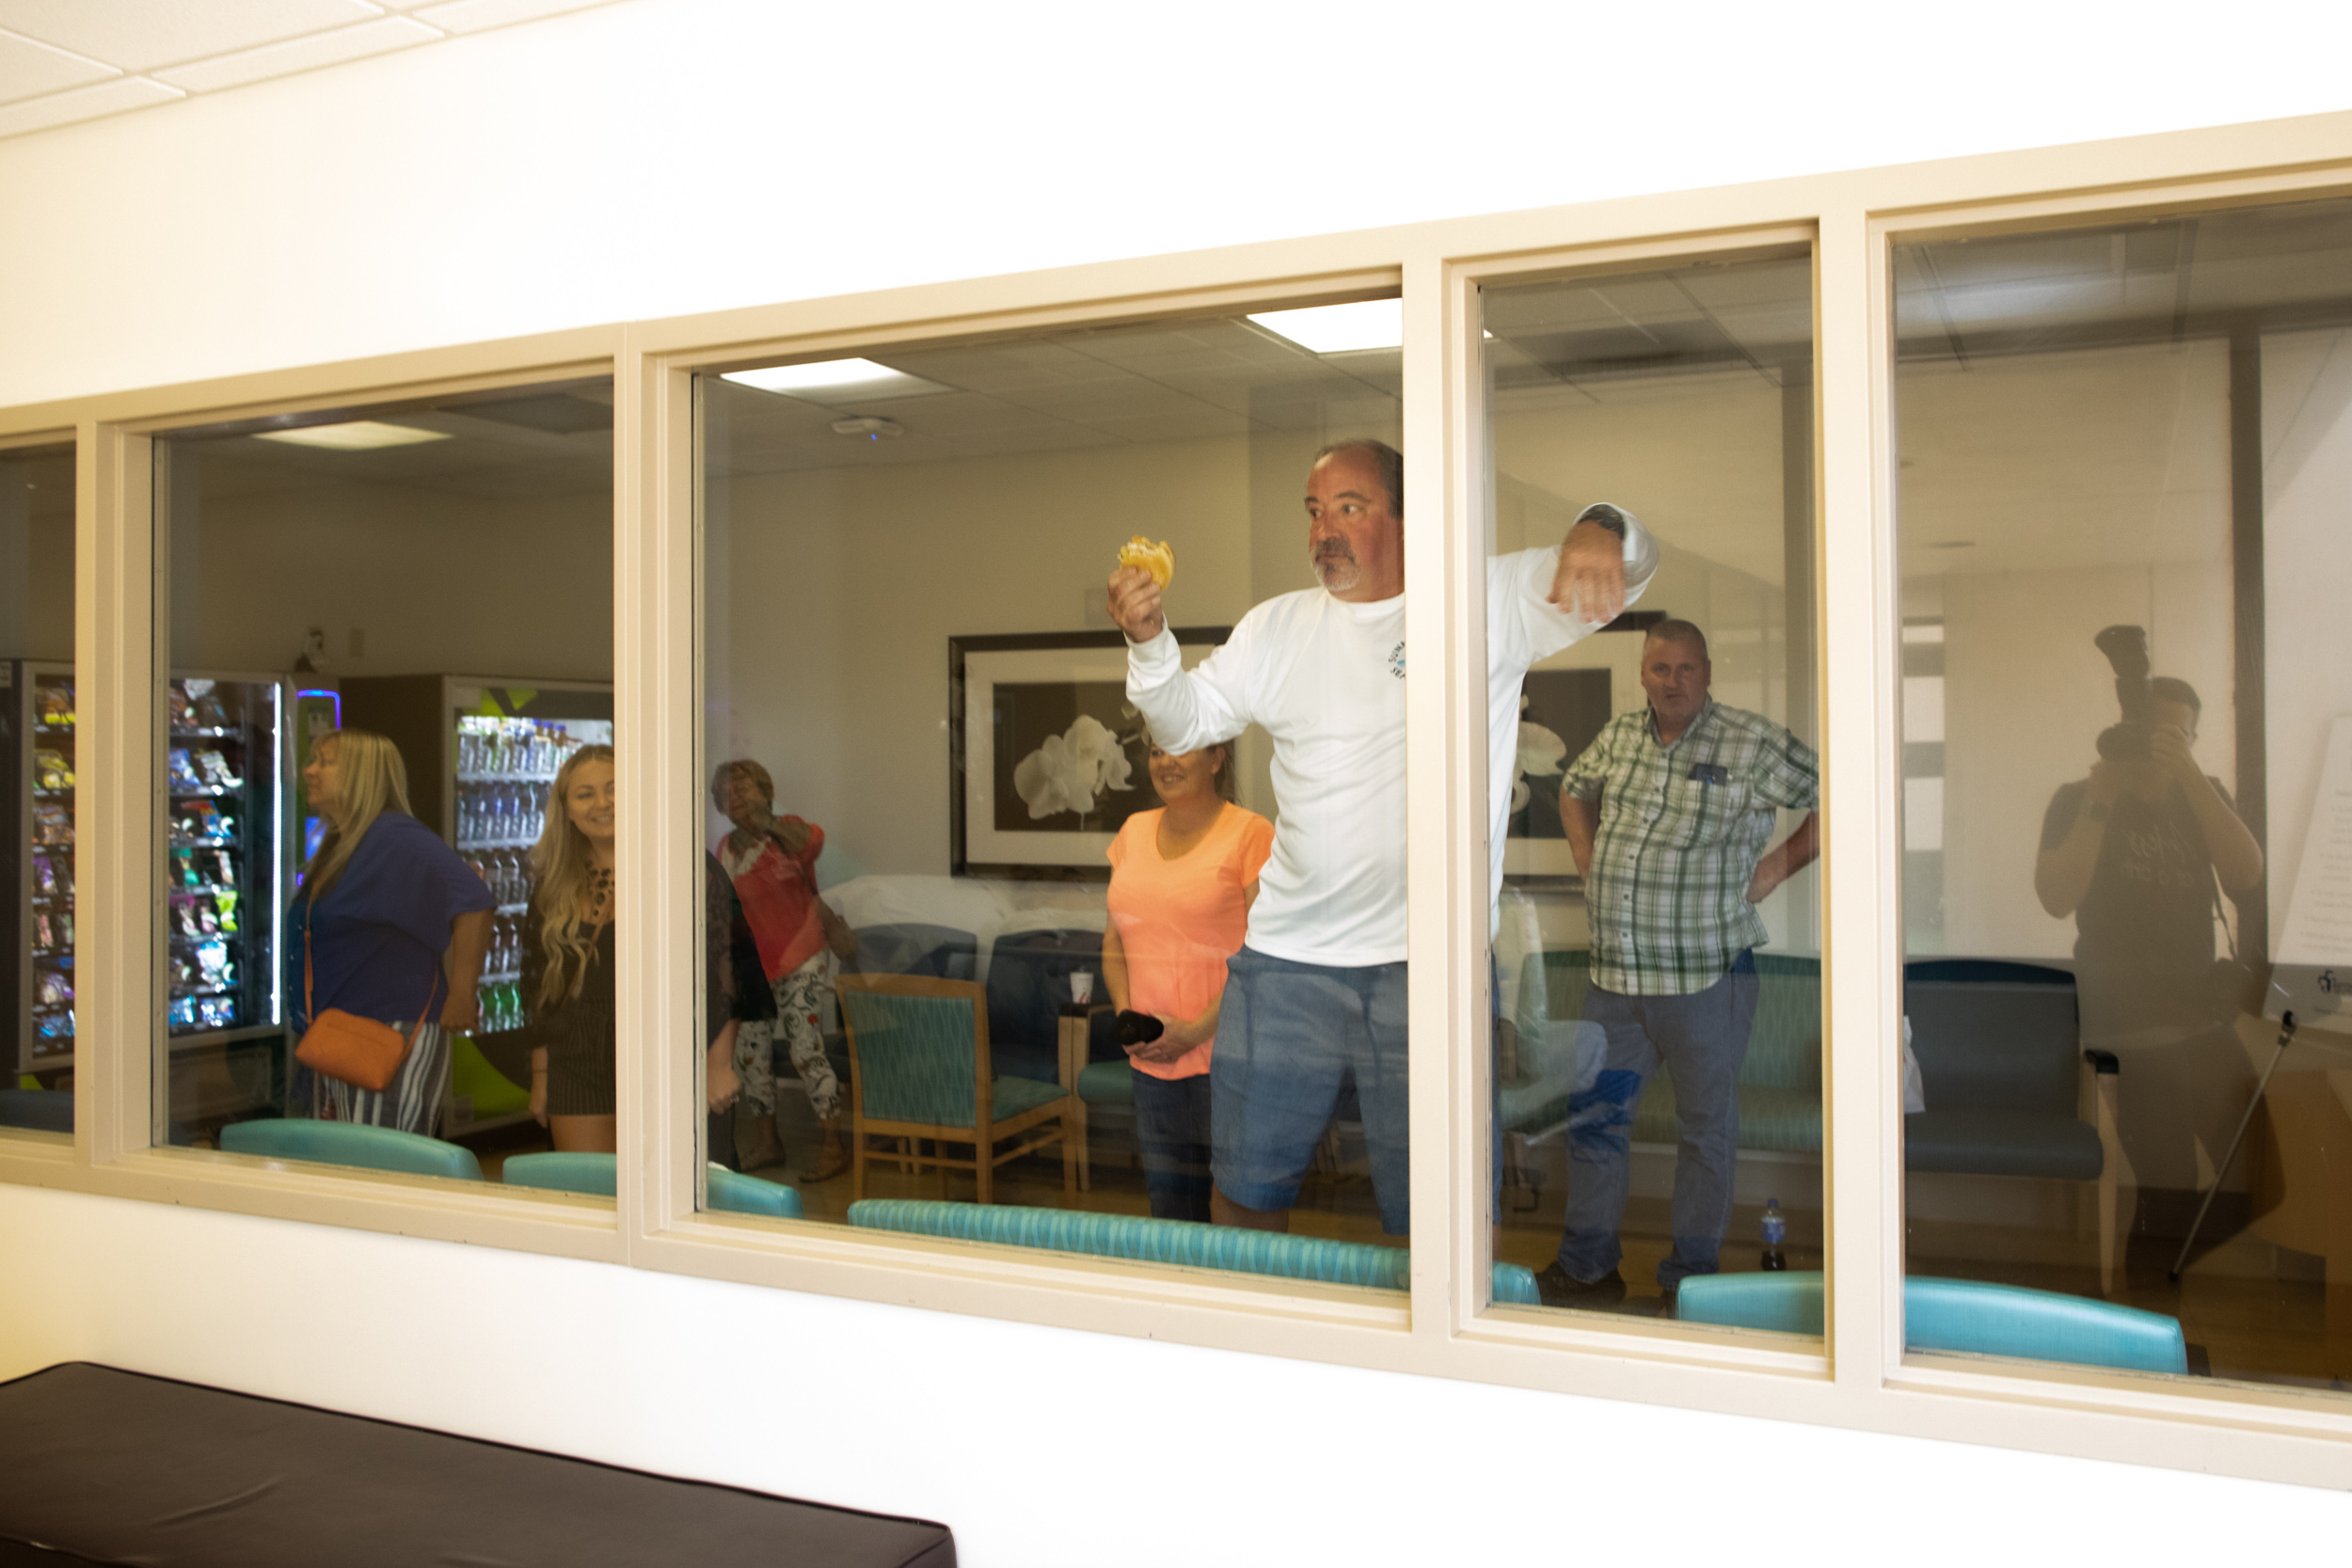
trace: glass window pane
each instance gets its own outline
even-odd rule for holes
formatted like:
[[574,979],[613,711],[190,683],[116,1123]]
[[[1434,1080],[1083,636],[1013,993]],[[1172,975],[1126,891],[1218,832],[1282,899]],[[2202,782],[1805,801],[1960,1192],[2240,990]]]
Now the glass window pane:
[[[1402,309],[1391,299],[910,348],[699,378],[706,636],[703,737],[713,951],[707,1076],[732,1107],[703,1129],[711,1161],[791,1188],[808,1218],[904,1227],[1188,1264],[1404,1288],[1406,1237],[1401,502],[1369,447],[1325,458],[1335,440],[1397,440]],[[1128,593],[1173,567],[1161,609],[1127,605],[1132,628],[1173,627],[1131,654],[1105,591],[1135,542]],[[1073,1227],[1018,1221],[1031,1208],[1174,1223]],[[714,1175],[714,1206],[781,1200]],[[1241,1227],[1289,1231],[1294,1241],[1242,1246]],[[857,1196],[920,1206],[854,1209]]]
[[77,715],[74,689],[74,448],[70,444],[0,450],[0,813],[8,821],[0,839],[0,955],[8,1003],[0,1008],[10,1032],[7,1081],[0,1084],[0,1130],[71,1136],[75,1031],[75,785]]
[[1488,624],[1499,894],[1493,932],[1498,1300],[1819,1335],[1822,1256],[1820,994],[1814,668],[1811,260],[1803,246],[1682,261],[1650,270],[1492,287],[1483,294],[1491,468]]
[[[2352,639],[2340,603],[2352,561],[2343,506],[2352,477],[2352,205],[2340,200],[1899,245],[1895,250],[1904,642],[1905,998],[1921,1095],[1906,1107],[1911,1345],[2328,1387],[2352,1373],[2352,1036],[2322,977],[2345,961],[2352,816]],[[1990,1342],[1953,1334],[1948,1282],[2014,1291],[2019,1332]],[[2089,1338],[2028,1326],[2054,1301],[2111,1307]],[[2300,1030],[2282,1054],[2275,1046],[2289,1010]]]
[[[155,443],[159,542],[170,560],[168,728],[161,784],[168,799],[167,1064],[157,1082],[158,1142],[429,1174],[519,1180],[548,1165],[508,1163],[556,1148],[587,1151],[589,1174],[567,1184],[611,1192],[613,1112],[612,928],[596,889],[611,887],[612,384],[599,378],[183,431]],[[583,839],[548,802],[565,765],[604,780]],[[551,873],[567,893],[563,918],[543,918],[533,894]],[[534,1051],[556,1057],[547,1102],[533,1101]]]

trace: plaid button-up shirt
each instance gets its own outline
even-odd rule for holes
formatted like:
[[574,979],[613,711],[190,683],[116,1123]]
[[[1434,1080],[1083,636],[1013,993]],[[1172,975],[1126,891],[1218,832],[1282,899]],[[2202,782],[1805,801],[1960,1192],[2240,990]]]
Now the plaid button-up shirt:
[[1592,935],[1594,984],[1627,995],[1677,995],[1699,991],[1720,980],[1741,952],[1766,941],[1766,928],[1745,894],[1773,830],[1775,807],[1810,811],[1818,805],[1819,768],[1816,752],[1783,727],[1758,715],[1709,701],[1672,746],[1660,746],[1649,708],[1615,717],[1565,775],[1563,792],[1585,802],[1600,797],[1601,810],[1585,892]]

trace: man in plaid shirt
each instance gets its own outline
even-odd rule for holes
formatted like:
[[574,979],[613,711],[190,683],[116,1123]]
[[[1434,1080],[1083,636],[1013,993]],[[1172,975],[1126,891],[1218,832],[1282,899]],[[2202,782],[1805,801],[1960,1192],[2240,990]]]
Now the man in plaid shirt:
[[[1756,1003],[1753,950],[1768,934],[1754,906],[1818,855],[1818,756],[1780,724],[1710,700],[1711,669],[1703,632],[1689,621],[1666,620],[1648,632],[1641,660],[1646,709],[1614,718],[1564,776],[1560,813],[1585,891],[1594,950],[1584,1019],[1605,1030],[1608,1050],[1595,1087],[1571,1104],[1571,1186],[1559,1258],[1537,1276],[1548,1305],[1602,1307],[1624,1298],[1617,1229],[1627,1199],[1629,1131],[1644,1085],[1662,1062],[1675,1084],[1680,1139],[1673,1199],[1674,1249],[1659,1268],[1659,1283],[1670,1296],[1687,1275],[1713,1273],[1730,1214],[1738,1128],[1737,1085]],[[1808,813],[1783,845],[1766,853],[1777,807]]]

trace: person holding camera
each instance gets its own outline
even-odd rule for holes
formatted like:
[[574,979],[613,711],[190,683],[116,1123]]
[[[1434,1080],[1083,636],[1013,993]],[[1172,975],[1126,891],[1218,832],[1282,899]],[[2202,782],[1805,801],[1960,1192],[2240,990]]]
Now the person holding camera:
[[2185,1235],[2201,1184],[2197,1145],[2217,1162],[2252,1089],[2251,1069],[2233,1029],[2236,1002],[2224,994],[2216,963],[2217,885],[2234,901],[2253,894],[2263,879],[2264,855],[2218,781],[2201,772],[2193,752],[2201,705],[2194,688],[2174,677],[2147,677],[2144,652],[2115,663],[2125,721],[2099,736],[2100,757],[2085,778],[2059,786],[2047,808],[2035,871],[2035,892],[2047,913],[2077,922],[2076,972],[2084,1046],[2116,1053],[2123,1063],[2119,1082],[2119,1132],[2139,1190],[2134,1236]]

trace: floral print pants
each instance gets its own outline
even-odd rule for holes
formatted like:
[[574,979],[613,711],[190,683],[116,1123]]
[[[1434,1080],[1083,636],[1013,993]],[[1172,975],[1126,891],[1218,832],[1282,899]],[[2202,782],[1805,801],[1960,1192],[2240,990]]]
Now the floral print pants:
[[838,961],[829,949],[821,949],[808,960],[771,982],[778,1014],[774,1022],[746,1022],[738,1032],[734,1064],[743,1085],[743,1095],[757,1114],[773,1114],[775,1101],[770,1046],[776,1034],[781,1032],[794,1069],[806,1089],[814,1114],[821,1120],[837,1115],[841,1107],[842,1090],[824,1048],[821,1020],[838,971]]

